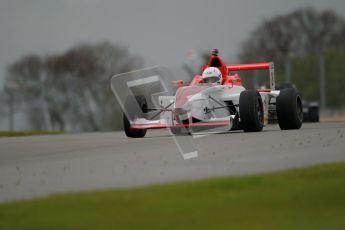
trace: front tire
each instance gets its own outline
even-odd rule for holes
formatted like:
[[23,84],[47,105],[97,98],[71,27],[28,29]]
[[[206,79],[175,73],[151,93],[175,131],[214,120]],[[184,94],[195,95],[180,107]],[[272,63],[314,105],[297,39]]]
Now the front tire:
[[[141,138],[145,136],[147,131],[147,129],[136,129],[131,127],[130,120],[135,120],[133,119],[137,116],[142,116],[144,115],[142,114],[147,112],[147,102],[145,97],[143,96],[136,96],[135,97],[131,96],[127,97],[124,107],[130,117],[128,119],[125,113],[123,113],[123,125],[125,133],[127,137],[136,138]],[[138,108],[139,105],[140,111]]]
[[244,131],[247,132],[257,132],[262,131],[263,127],[264,119],[263,104],[262,99],[259,93],[255,91],[249,90],[245,90],[247,91],[242,91],[240,95],[239,105],[240,119],[241,125]]
[[302,125],[303,117],[303,110],[301,97],[297,90],[293,88],[286,88],[288,89],[283,89],[281,90],[276,102],[276,107],[278,119],[278,123],[281,129],[283,130],[296,129],[300,129]]

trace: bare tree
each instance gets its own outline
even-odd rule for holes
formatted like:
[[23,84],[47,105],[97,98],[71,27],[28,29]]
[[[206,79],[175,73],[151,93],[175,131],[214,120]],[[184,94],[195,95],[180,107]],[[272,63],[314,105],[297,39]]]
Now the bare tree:
[[5,90],[1,90],[3,91],[0,91],[0,121],[2,121],[6,119],[9,119],[9,105],[8,101],[9,103],[7,92],[6,94]]
[[[251,62],[274,61],[277,68],[277,76],[278,82],[285,75],[285,82],[291,82],[291,61],[292,57],[299,58],[311,55],[318,56],[320,63],[320,80],[316,78],[312,84],[314,89],[320,88],[320,100],[323,107],[326,105],[326,91],[324,70],[325,51],[345,46],[345,23],[344,19],[331,10],[317,11],[312,8],[302,8],[287,14],[274,17],[268,20],[263,21],[250,35],[248,39],[243,42],[240,52],[238,56],[241,62]],[[258,84],[262,85],[267,83],[263,77],[257,78],[263,73],[254,73],[257,75],[252,78],[244,78],[245,85]],[[308,81],[301,85],[308,85]],[[252,83],[249,79],[253,79]]]
[[47,124],[44,119],[46,111],[44,109],[44,100],[43,89],[44,85],[43,76],[43,65],[42,60],[39,56],[35,55],[29,55],[24,57],[20,60],[10,65],[7,69],[7,74],[5,84],[5,92],[12,96],[16,98],[15,103],[17,107],[19,103],[20,104],[25,107],[24,111],[27,115],[28,121],[31,128],[35,130],[39,130],[48,129]]
[[61,54],[46,56],[42,58],[34,55],[25,57],[9,66],[7,70],[6,84],[14,84],[19,89],[15,92],[20,95],[22,105],[25,105],[25,109],[27,116],[32,128],[37,130],[46,129],[73,131],[83,131],[110,130],[119,127],[120,110],[110,90],[110,79],[113,74],[129,71],[134,68],[138,68],[142,66],[142,62],[140,58],[131,56],[126,48],[113,45],[107,42],[103,42],[96,44],[81,44]]
[[345,28],[345,23],[343,19],[333,11],[327,10],[319,12],[311,8],[303,8],[290,13],[267,20],[263,22],[250,34],[249,38],[243,42],[241,51],[238,58],[243,62],[262,61],[274,60],[279,65],[283,65],[287,56],[291,54],[299,56],[311,53],[317,53],[321,52],[325,49],[337,47],[344,44]]

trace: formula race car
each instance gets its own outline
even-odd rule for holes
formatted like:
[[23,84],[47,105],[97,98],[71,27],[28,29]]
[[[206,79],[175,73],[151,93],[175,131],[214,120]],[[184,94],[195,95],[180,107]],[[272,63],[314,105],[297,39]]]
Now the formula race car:
[[[288,88],[280,90],[275,90],[274,66],[272,62],[264,63],[246,64],[226,65],[215,48],[207,65],[203,66],[203,75],[198,75],[194,77],[189,86],[183,86],[184,82],[181,80],[173,81],[178,88],[174,96],[159,96],[154,108],[148,101],[147,97],[140,95],[134,95],[128,96],[123,106],[124,112],[123,118],[124,130],[127,136],[135,138],[144,137],[148,129],[155,129],[166,128],[170,129],[173,134],[190,134],[198,132],[207,132],[235,130],[244,130],[244,132],[257,132],[261,131],[271,117],[276,117],[281,130],[298,129],[302,126],[303,116],[302,99],[297,90],[293,88]],[[249,70],[268,70],[270,86],[266,89],[251,90],[247,90],[242,86],[241,79],[237,72]],[[215,71],[219,70],[219,82],[206,82],[204,75],[207,70]],[[141,108],[139,112],[137,108]]]

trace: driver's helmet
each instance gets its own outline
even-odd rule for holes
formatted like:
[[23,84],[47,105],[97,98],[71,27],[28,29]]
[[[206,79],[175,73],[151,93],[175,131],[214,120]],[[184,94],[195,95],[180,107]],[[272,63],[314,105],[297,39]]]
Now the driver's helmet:
[[207,67],[202,74],[203,83],[214,83],[221,84],[222,76],[222,75],[219,69],[215,67]]

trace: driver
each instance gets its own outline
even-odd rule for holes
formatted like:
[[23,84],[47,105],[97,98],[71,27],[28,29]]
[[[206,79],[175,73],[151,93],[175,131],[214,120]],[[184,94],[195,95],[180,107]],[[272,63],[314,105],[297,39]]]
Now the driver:
[[215,67],[207,67],[202,74],[203,83],[204,83],[211,84],[209,83],[221,84],[222,79],[222,75],[219,69]]

